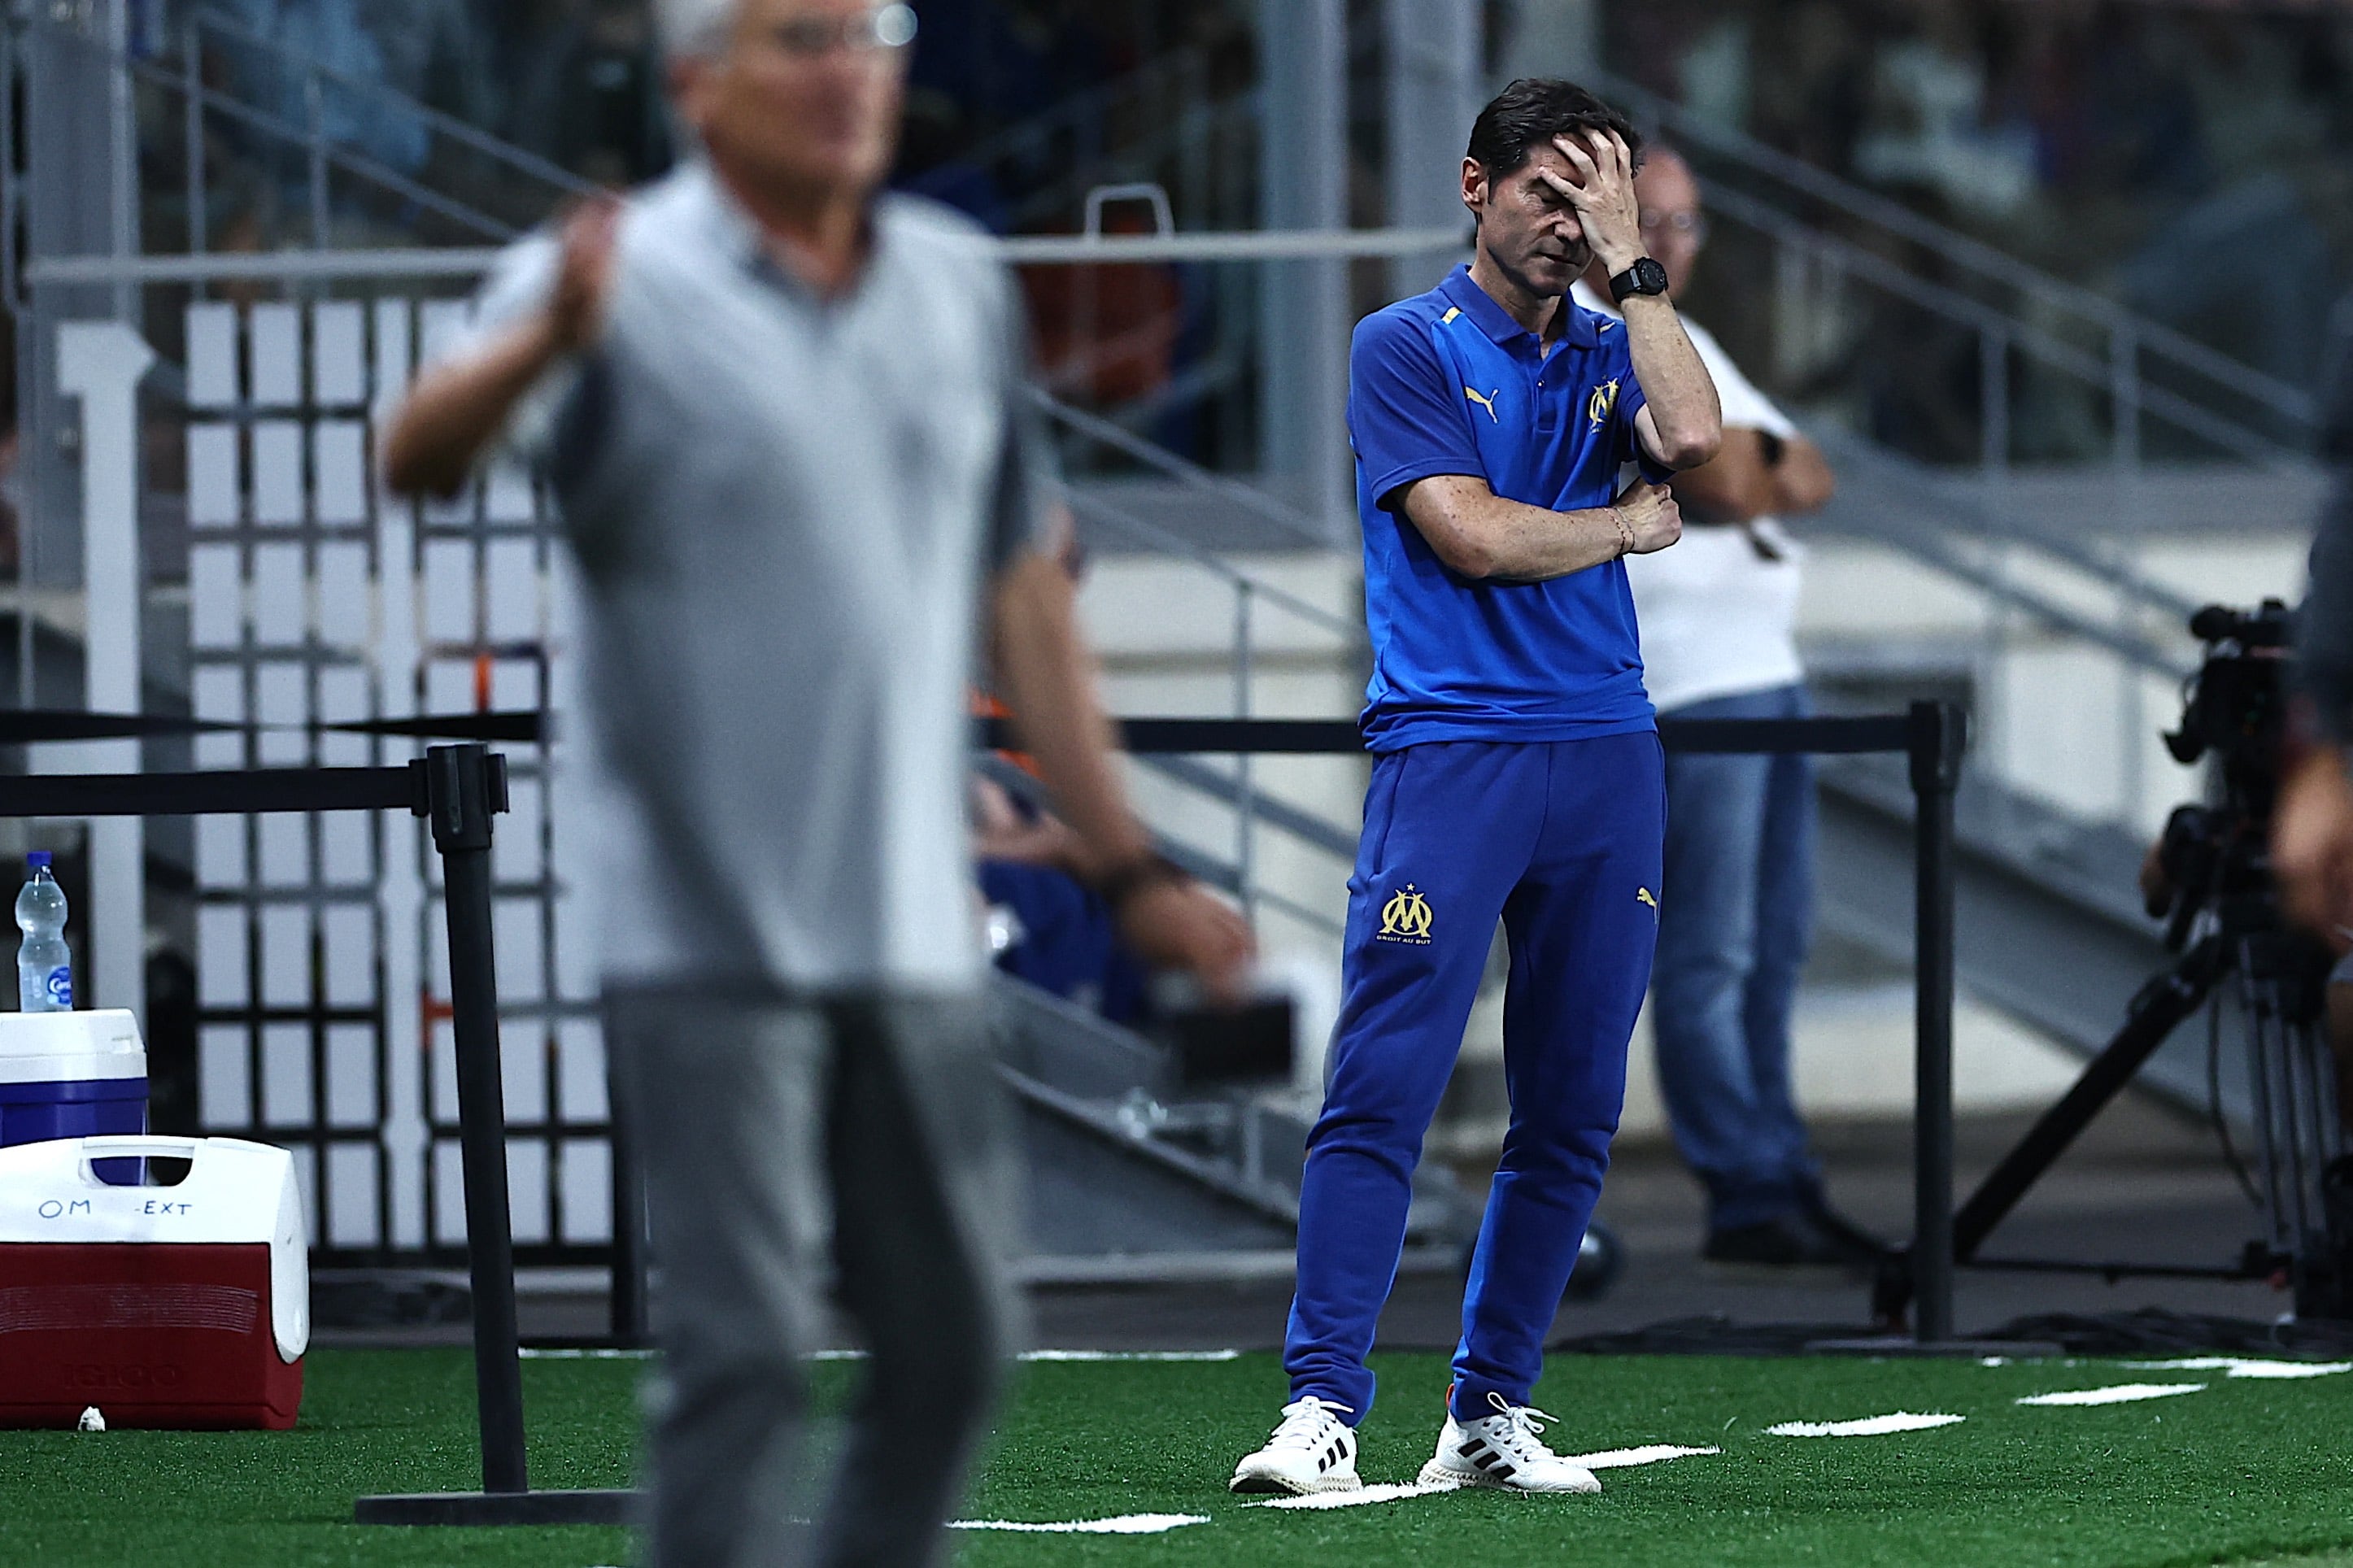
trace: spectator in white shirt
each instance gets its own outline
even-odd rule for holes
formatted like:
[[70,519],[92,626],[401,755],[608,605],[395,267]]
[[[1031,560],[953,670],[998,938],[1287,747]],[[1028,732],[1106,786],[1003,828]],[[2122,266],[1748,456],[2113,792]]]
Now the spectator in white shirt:
[[[1669,805],[1659,941],[1651,996],[1661,1082],[1679,1150],[1706,1189],[1710,1209],[1704,1257],[1731,1264],[1868,1266],[1882,1248],[1830,1207],[1792,1091],[1789,1016],[1810,936],[1815,819],[1811,763],[1804,755],[1669,755]],[[1711,334],[1688,318],[1685,324],[1721,395],[1725,437],[1717,458],[1672,481],[1687,526],[1677,549],[1628,562],[1640,625],[1646,685],[1662,717],[1760,719],[1801,718],[1811,710],[1794,636],[1803,549],[1782,530],[1780,517],[1820,510],[1831,497],[1835,481],[1819,449],[1736,367]],[[1685,288],[1706,236],[1699,186],[1688,164],[1671,149],[1654,148],[1636,181],[1645,247],[1667,269],[1671,297]],[[1588,278],[1577,290],[1580,304],[1608,312],[1608,282]]]

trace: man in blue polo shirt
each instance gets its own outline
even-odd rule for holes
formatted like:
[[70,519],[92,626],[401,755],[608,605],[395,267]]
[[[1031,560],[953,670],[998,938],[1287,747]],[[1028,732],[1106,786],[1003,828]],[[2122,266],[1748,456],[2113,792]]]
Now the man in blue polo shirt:
[[[1476,221],[1475,258],[1433,290],[1367,317],[1354,337],[1349,426],[1356,459],[1374,668],[1361,725],[1376,759],[1345,936],[1345,994],[1324,1110],[1310,1136],[1301,1200],[1297,1287],[1285,1344],[1292,1397],[1270,1442],[1237,1466],[1232,1490],[1293,1493],[1356,1488],[1356,1430],[1374,1395],[1366,1361],[1402,1247],[1413,1166],[1454,1062],[1499,918],[1512,951],[1504,1032],[1513,1116],[1467,1281],[1461,1341],[1440,1445],[1420,1479],[1537,1492],[1598,1491],[1592,1474],[1550,1452],[1529,1402],[1548,1331],[1598,1195],[1622,1099],[1627,1043],[1647,984],[1656,931],[1664,779],[1622,557],[1672,545],[1681,521],[1662,477],[1713,458],[1722,433],[1716,393],[1642,247],[1633,178],[1641,138],[1620,113],[1566,81],[1519,80],[1482,110],[1461,169],[1463,202]],[[1601,263],[1625,313],[1621,325],[1563,298],[1589,260]]]

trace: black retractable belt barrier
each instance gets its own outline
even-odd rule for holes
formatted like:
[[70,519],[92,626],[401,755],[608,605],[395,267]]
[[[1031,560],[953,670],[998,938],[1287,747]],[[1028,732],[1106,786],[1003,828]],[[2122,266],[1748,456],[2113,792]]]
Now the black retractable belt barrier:
[[456,1051],[483,1481],[482,1492],[366,1496],[355,1500],[353,1521],[364,1524],[491,1526],[624,1523],[633,1512],[634,1494],[625,1490],[531,1490],[528,1484],[509,1202],[492,924],[491,872],[492,817],[509,809],[504,760],[476,746],[434,747],[417,766],[428,785],[417,811],[427,818],[442,862],[451,967],[452,1026]]
[[[403,809],[427,818],[444,865],[484,1491],[364,1497],[353,1507],[357,1522],[394,1524],[615,1524],[628,1521],[635,1494],[619,1490],[533,1492],[528,1489],[499,1052],[490,866],[493,816],[506,809],[505,759],[473,743],[438,746],[405,767],[0,777],[0,816],[158,816]],[[1916,702],[1905,716],[1770,721],[1662,721],[1662,743],[1678,752],[1821,753],[1907,752],[1917,806],[1917,1227],[1911,1260],[1917,1284],[1916,1338],[1924,1347],[1949,1338],[1951,1322],[1951,1222],[1954,799],[1965,737],[1965,718],[1957,704]],[[1126,749],[1139,752],[1346,754],[1363,750],[1356,727],[1344,721],[1136,719],[1124,722]],[[642,1253],[635,1203],[616,1205],[615,1313],[643,1331]],[[987,745],[1011,743],[1010,727],[993,720],[982,726]],[[623,1119],[616,1118],[616,1166],[630,1167]],[[88,730],[107,716],[66,716],[66,730]],[[20,734],[16,740],[83,739],[88,735]],[[634,1189],[634,1169],[617,1173],[617,1187]]]
[[[1951,1205],[1953,1145],[1952,1058],[1955,993],[1955,802],[1966,744],[1966,711],[1953,701],[1916,701],[1904,714],[1778,720],[1661,719],[1658,730],[1666,751],[1688,753],[1906,754],[1915,805],[1915,1234],[1905,1262],[1917,1289],[1913,1348],[1969,1352],[1981,1347],[1952,1341],[1953,1226]],[[1346,754],[1364,751],[1362,735],[1352,721],[1315,720],[1132,719],[1120,721],[1123,746],[1132,753]],[[990,749],[1019,746],[1018,724],[994,718],[979,722],[979,741]],[[1902,1341],[1826,1342],[1823,1348],[1887,1350]]]

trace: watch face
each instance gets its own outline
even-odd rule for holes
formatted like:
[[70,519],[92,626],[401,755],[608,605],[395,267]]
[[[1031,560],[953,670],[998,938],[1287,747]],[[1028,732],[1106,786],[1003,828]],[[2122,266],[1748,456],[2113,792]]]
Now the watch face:
[[1620,301],[1636,295],[1662,295],[1667,292],[1668,281],[1664,267],[1653,258],[1644,257],[1635,261],[1622,273],[1611,280],[1612,297]]

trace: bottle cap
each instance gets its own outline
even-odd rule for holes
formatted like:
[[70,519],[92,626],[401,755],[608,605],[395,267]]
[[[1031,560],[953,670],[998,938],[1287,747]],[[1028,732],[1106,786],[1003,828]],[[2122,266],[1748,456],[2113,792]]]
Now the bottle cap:
[[45,868],[50,867],[52,860],[51,851],[32,851],[27,854],[26,860],[28,868]]

